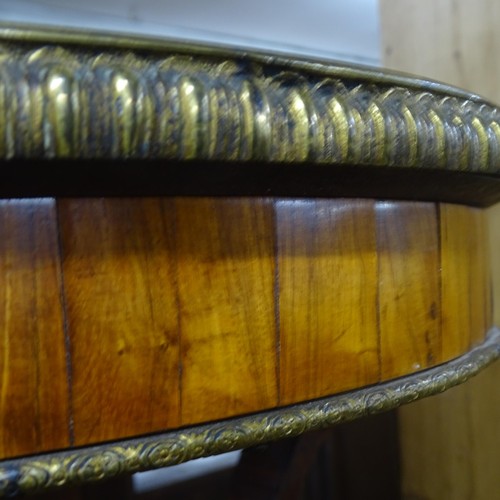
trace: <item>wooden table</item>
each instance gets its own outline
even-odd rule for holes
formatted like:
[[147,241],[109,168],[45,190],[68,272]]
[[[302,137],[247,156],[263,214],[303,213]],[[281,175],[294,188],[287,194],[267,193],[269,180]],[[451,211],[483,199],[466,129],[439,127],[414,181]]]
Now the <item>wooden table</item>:
[[481,98],[448,86],[393,73],[275,55],[94,34],[20,28],[0,30],[0,159],[0,240],[1,312],[0,494],[28,492],[154,468],[299,434],[382,411],[446,389],[469,378],[500,355],[500,332],[493,326],[487,227],[483,208],[500,200],[500,111]]

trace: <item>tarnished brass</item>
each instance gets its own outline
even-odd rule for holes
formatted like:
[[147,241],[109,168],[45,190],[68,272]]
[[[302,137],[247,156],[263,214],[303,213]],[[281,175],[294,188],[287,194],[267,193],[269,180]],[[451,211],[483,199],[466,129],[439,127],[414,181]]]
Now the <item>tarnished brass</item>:
[[441,392],[467,380],[500,356],[500,330],[491,329],[487,341],[460,358],[430,370],[364,389],[275,410],[153,436],[127,440],[121,442],[0,462],[0,496],[7,496],[37,491],[53,487],[100,480],[123,474],[178,464],[191,459],[225,452],[291,436],[345,422],[364,416],[389,410],[424,397]]
[[117,159],[138,158],[184,160],[221,160],[400,167],[495,174],[500,171],[500,112],[492,105],[477,97],[443,85],[370,69],[343,67],[328,62],[298,60],[276,55],[251,54],[241,51],[103,35],[3,27],[0,31],[0,112],[4,118],[0,125],[0,158],[112,158]]

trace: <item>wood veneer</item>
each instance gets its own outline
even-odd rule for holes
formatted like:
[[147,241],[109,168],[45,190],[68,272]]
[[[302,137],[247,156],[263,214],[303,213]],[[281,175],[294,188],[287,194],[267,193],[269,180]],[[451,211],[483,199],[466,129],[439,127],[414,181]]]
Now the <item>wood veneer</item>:
[[1,240],[0,275],[6,284],[0,292],[2,305],[0,355],[2,377],[0,411],[4,417],[0,456],[4,457],[122,438],[256,411],[354,389],[437,365],[461,354],[482,340],[492,323],[488,269],[485,263],[487,230],[482,209],[426,202],[394,202],[348,199],[299,200],[264,198],[132,198],[128,199],[96,199],[28,200],[0,203]]
[[70,424],[68,382],[66,361],[67,347],[65,343],[60,262],[58,243],[55,204],[53,200],[46,199],[41,201],[11,200],[0,201],[0,374],[0,456],[7,456],[25,454],[36,451],[64,447],[70,445],[69,432]]

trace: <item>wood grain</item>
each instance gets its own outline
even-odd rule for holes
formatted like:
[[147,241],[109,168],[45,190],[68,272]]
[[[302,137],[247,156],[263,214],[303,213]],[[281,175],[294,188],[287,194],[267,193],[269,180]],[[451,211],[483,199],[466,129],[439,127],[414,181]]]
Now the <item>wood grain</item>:
[[281,334],[281,403],[285,404],[337,392],[377,381],[380,367],[378,363],[377,296],[377,266],[374,203],[370,201],[327,201],[279,201],[276,206],[278,248],[280,328]]
[[57,232],[56,219],[53,199],[0,201],[0,399],[0,457],[13,456],[44,451],[69,445],[68,383],[67,379]]
[[378,202],[376,206],[377,218],[377,246],[378,254],[380,326],[381,378],[385,380],[430,367],[441,362],[441,314],[439,237],[436,205],[432,203],[386,202]]
[[493,304],[491,252],[489,237],[489,226],[487,214],[485,210],[474,210],[475,224],[476,234],[475,238],[477,242],[473,247],[473,251],[471,267],[471,272],[476,275],[476,279],[471,284],[470,295],[471,293],[471,311],[476,311],[473,314],[473,323],[471,327],[471,345],[474,346],[481,343],[484,339],[484,331],[488,331],[494,324],[493,315]]
[[181,347],[183,368],[182,379],[182,424],[215,419],[271,407],[277,405],[276,352],[276,328],[274,298],[274,223],[272,202],[268,200],[180,199],[176,201],[177,213],[177,234]]
[[[497,390],[489,369],[476,379],[443,395],[420,402],[400,410],[400,419],[402,455],[402,485],[404,498],[448,499],[491,498],[491,493],[499,489],[498,475],[488,462],[496,453],[482,427],[500,421],[494,406],[487,401]],[[440,204],[442,260],[442,296],[443,314],[442,323],[443,355],[445,359],[455,357],[465,349],[484,340],[484,333],[492,324],[488,237],[485,212],[477,209],[444,204]]]
[[[295,200],[207,198],[137,199],[67,199],[57,202],[61,251],[57,246],[57,227],[53,202],[43,205],[4,204],[1,230],[8,236],[2,240],[0,268],[8,285],[0,291],[5,331],[2,386],[4,429],[12,424],[13,415],[27,415],[22,433],[5,434],[4,440],[21,439],[22,445],[5,444],[5,456],[12,449],[37,450],[54,442],[81,445],[195,424],[329,395],[417,371],[463,353],[471,343],[481,341],[488,326],[487,269],[484,263],[486,233],[483,214],[479,210],[444,204],[439,215],[433,203],[377,202],[366,200]],[[51,344],[39,332],[45,328],[57,343],[52,361]],[[66,369],[63,321],[67,330],[68,364]],[[441,344],[440,319],[450,338]],[[23,376],[29,381],[23,394]]]
[[175,251],[171,234],[175,216],[172,202],[153,199],[63,200],[59,202],[68,322],[71,345],[72,383],[75,444],[82,444],[150,432],[179,425],[179,389],[178,311],[175,283]]
[[495,0],[477,0],[473,2],[462,2],[455,0],[379,0],[381,29],[382,65],[389,68],[431,78],[464,88],[474,93],[478,93],[496,102],[500,102],[500,64],[496,63],[500,49],[500,39],[495,21],[500,18],[500,3]]
[[496,396],[498,392],[498,364],[493,366],[462,386],[453,389],[441,395],[426,399],[402,408],[399,413],[400,437],[402,453],[401,461],[402,475],[402,494],[404,499],[412,500],[418,498],[433,500],[487,500],[495,498],[500,490],[500,476],[498,472],[498,447],[500,432],[498,424],[500,420],[500,405],[496,404]]
[[485,213],[478,209],[453,205],[440,204],[442,297],[443,314],[442,319],[443,359],[450,359],[459,355],[472,345],[480,343],[484,338],[485,331],[491,327],[492,323],[490,304],[489,278],[487,274],[488,264],[488,240],[485,227]]
[[500,258],[498,258],[498,250],[500,247],[500,204],[498,204],[486,211],[486,224],[488,229],[489,243],[488,249],[490,257],[490,278],[487,285],[493,288],[493,292],[491,295],[491,304],[488,305],[493,309],[493,321],[495,325],[500,325]]
[[[498,473],[498,444],[500,440],[500,400],[498,386],[500,363],[497,363],[471,381],[442,395],[404,407],[399,411],[402,458],[402,484],[403,498],[434,500],[461,499],[488,500],[496,497],[500,489],[500,477]],[[455,0],[380,0],[381,28],[384,66],[426,76],[469,89],[496,102],[500,102],[500,65],[497,60],[500,49],[500,33],[497,26],[500,13],[500,3],[494,0],[477,0],[473,2],[459,2]],[[496,323],[500,323],[500,260],[497,255],[500,244],[500,205],[487,210],[490,235],[491,263],[494,285],[494,311]],[[489,302],[489,291],[484,294],[486,301],[486,321],[491,317]]]

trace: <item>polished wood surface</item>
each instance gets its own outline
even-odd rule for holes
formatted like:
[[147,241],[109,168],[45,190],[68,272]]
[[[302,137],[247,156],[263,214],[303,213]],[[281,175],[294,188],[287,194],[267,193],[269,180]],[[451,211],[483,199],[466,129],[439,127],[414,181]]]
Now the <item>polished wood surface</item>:
[[279,201],[276,206],[278,249],[280,332],[280,357],[281,403],[286,404],[330,394],[379,380],[379,366],[377,320],[377,259],[375,217],[375,202],[369,201],[333,202],[329,201],[301,200],[297,201]]
[[63,200],[58,202],[67,322],[70,341],[74,443],[78,445],[180,425],[178,310],[175,284],[176,274],[171,222],[172,202],[155,199],[122,201],[98,199],[85,201]]
[[442,355],[441,323],[442,309],[440,288],[442,276],[440,272],[441,264],[436,203],[379,202],[377,206],[377,225],[379,260],[379,307],[380,337],[381,379],[392,378],[433,365],[448,357]]
[[[9,286],[3,291],[8,335],[2,346],[3,415],[28,416],[3,422],[11,441],[2,453],[6,456],[65,446],[89,444],[245,414],[365,386],[428,368],[460,355],[482,339],[491,324],[491,313],[484,308],[489,292],[487,273],[483,263],[485,240],[484,211],[445,204],[341,199],[333,200],[293,200],[266,198],[134,198],[126,199],[70,199],[4,203],[0,208],[5,238],[0,267]],[[33,411],[50,410],[50,418],[36,420],[45,443],[32,436]],[[45,346],[41,333],[47,323],[59,345]],[[19,380],[27,377],[34,381],[20,398]],[[449,319],[458,313],[464,320],[454,326]]]
[[176,201],[176,229],[181,348],[182,356],[182,406],[181,423],[186,424],[207,421],[275,406],[277,401],[276,352],[276,330],[274,294],[274,224],[272,202],[258,200],[182,199]]
[[62,287],[55,205],[53,200],[13,200],[0,202],[0,282],[0,394],[0,456],[18,455],[68,446],[70,421],[68,410],[69,401],[64,320],[62,305]]
[[[485,231],[485,216],[483,211],[466,207],[443,205],[440,212],[441,248],[441,261],[443,281],[442,292],[443,315],[442,319],[443,335],[448,341],[443,347],[445,357],[454,357],[464,349],[481,341],[486,323],[490,323],[492,314],[491,307],[490,292],[486,293],[482,287],[487,286],[490,278],[486,273],[489,258],[488,251],[488,241]],[[466,308],[461,307],[464,296],[469,296],[470,307]]]

